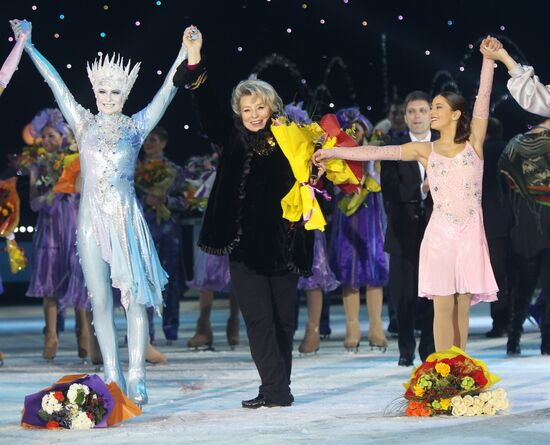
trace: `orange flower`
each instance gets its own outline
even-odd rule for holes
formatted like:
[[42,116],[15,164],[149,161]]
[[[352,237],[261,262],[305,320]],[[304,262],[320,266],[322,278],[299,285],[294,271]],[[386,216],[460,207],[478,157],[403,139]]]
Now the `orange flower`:
[[58,391],[57,390],[54,394],[55,399],[59,401],[59,402],[63,402],[65,399],[65,398],[62,392]]
[[406,412],[406,416],[423,417],[427,417],[433,414],[432,410],[428,408],[424,402],[410,400]]

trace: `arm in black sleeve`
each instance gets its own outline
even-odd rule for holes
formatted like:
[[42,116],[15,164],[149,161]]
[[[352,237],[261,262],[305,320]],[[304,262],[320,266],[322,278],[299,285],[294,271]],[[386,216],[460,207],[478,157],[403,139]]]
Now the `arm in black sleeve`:
[[421,184],[420,182],[414,183],[403,183],[402,177],[399,170],[399,165],[397,161],[382,161],[381,166],[381,183],[382,191],[385,201],[392,203],[418,202],[422,199],[420,190]]
[[213,89],[205,66],[202,61],[192,69],[188,68],[187,61],[184,61],[178,68],[173,79],[174,85],[179,87],[183,86],[191,92],[192,99],[197,112],[201,128],[211,141],[220,146],[224,146],[233,128],[233,123],[231,118],[227,116],[228,113],[219,104],[218,97]]

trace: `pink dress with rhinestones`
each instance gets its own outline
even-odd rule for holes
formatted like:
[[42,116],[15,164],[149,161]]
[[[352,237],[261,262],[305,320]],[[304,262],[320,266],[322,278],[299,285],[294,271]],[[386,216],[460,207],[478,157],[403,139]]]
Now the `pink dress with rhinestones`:
[[431,299],[434,295],[439,296],[472,293],[471,305],[483,301],[495,301],[498,289],[491,265],[484,228],[481,204],[483,163],[469,141],[463,150],[453,158],[446,157],[435,152],[433,148],[428,159],[426,171],[434,204],[433,211],[420,248],[419,277],[419,295]]

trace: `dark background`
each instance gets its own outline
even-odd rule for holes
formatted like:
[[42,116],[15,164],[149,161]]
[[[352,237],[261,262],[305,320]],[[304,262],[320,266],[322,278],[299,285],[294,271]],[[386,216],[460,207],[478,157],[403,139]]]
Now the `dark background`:
[[[164,0],[158,6],[156,0],[35,0],[0,0],[0,64],[13,46],[8,20],[12,18],[29,19],[33,24],[33,42],[58,70],[76,99],[85,107],[96,110],[93,94],[85,69],[86,61],[92,61],[99,52],[119,52],[125,57],[142,63],[140,74],[125,106],[125,113],[131,115],[149,102],[164,79],[156,70],[168,71],[179,49],[183,30],[190,24],[196,24],[203,32],[210,77],[219,87],[220,100],[228,106],[231,88],[255,69],[260,77],[274,84],[285,102],[304,100],[306,108],[315,116],[346,106],[358,105],[373,123],[383,118],[388,100],[395,94],[402,97],[415,88],[433,93],[449,87],[448,80],[453,79],[462,93],[471,100],[476,90],[481,58],[477,48],[481,38],[489,33],[500,38],[516,60],[534,65],[542,80],[550,83],[550,60],[546,43],[550,8],[545,1],[526,1],[504,6],[504,2],[444,0],[436,1],[304,0],[204,0],[200,1]],[[19,68],[0,100],[0,170],[6,175],[7,155],[21,150],[21,130],[41,108],[54,106],[53,96],[25,54]],[[188,156],[208,151],[208,144],[199,132],[187,91],[180,91],[161,122],[170,134],[168,155],[181,164]],[[494,114],[502,120],[507,138],[524,129],[519,108],[506,94],[507,71],[500,66],[496,72],[493,93]],[[33,225],[35,216],[23,205],[22,224]],[[265,60],[274,53],[284,57],[277,65]],[[28,187],[23,177],[20,183],[20,195],[27,197]],[[20,233],[17,239],[31,238]]]

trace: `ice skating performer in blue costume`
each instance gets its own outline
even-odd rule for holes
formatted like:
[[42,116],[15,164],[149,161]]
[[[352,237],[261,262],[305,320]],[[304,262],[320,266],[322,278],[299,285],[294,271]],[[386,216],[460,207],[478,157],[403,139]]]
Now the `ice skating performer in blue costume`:
[[[154,306],[159,310],[163,302],[162,291],[167,282],[167,275],[162,267],[141,208],[136,199],[133,179],[138,153],[146,137],[159,121],[176,93],[172,80],[175,70],[187,56],[186,48],[182,47],[161,88],[147,107],[130,117],[122,114],[122,108],[138,75],[139,63],[130,70],[130,61],[124,66],[121,56],[101,57],[88,66],[88,75],[93,87],[99,113],[95,115],[77,103],[56,70],[32,44],[30,32],[24,48],[51,89],[67,122],[74,133],[80,152],[82,188],[78,222],[78,250],[86,284],[92,303],[94,324],[103,358],[106,382],[116,382],[138,406],[147,403],[145,360],[148,341],[148,324],[146,307]],[[113,301],[111,285],[121,290],[123,305],[127,313],[128,331],[129,370],[126,382],[120,364],[113,314]],[[14,20],[11,25],[17,38],[21,31],[22,22]]]

